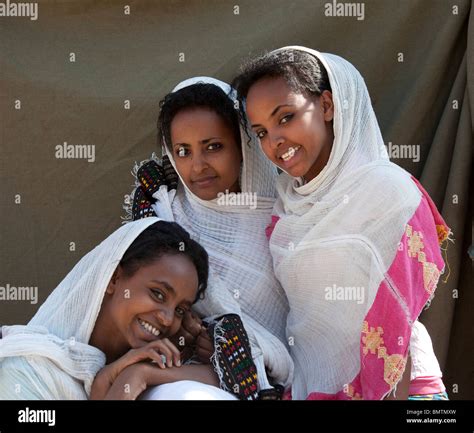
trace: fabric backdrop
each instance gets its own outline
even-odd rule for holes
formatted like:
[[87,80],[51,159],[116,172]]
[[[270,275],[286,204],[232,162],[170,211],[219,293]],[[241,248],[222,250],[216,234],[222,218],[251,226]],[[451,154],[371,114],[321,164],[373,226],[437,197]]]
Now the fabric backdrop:
[[[159,100],[184,78],[206,74],[229,82],[243,58],[286,45],[301,45],[341,55],[354,64],[365,78],[386,144],[393,160],[421,180],[454,232],[455,244],[450,245],[447,254],[449,266],[430,308],[421,316],[432,337],[451,399],[474,398],[474,347],[472,261],[467,253],[472,241],[472,207],[471,174],[474,114],[474,17],[471,0],[418,0],[353,2],[351,10],[341,1],[230,0],[96,1],[44,1],[38,1],[37,17],[0,16],[0,324],[26,324],[49,293],[81,257],[121,224],[123,195],[130,193],[133,180],[130,171],[135,161],[147,158],[156,147],[156,123]],[[65,144],[77,153],[62,154]],[[27,299],[12,300],[14,292]],[[346,16],[336,16],[343,9]],[[81,148],[91,153],[79,154]]]

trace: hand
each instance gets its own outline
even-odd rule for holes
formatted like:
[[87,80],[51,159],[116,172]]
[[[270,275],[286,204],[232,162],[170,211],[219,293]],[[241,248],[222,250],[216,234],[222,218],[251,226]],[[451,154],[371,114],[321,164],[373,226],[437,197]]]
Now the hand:
[[211,362],[210,358],[211,358],[214,352],[214,346],[213,342],[206,329],[206,328],[202,327],[199,335],[196,341],[196,354],[201,362],[205,364],[210,364]]
[[177,333],[170,339],[183,353],[182,359],[184,360],[192,356],[193,351],[188,349],[192,348],[196,344],[196,340],[199,335],[201,331],[202,322],[196,314],[188,310],[185,314],[182,322],[181,327]]
[[[96,376],[92,385],[90,399],[102,399],[106,394],[121,372],[126,368],[142,361],[153,361],[162,369],[173,366],[180,367],[181,365],[179,350],[168,339],[164,338],[163,339],[154,341],[140,348],[132,349],[120,358],[101,369]],[[166,358],[166,366],[163,360],[162,355]]]

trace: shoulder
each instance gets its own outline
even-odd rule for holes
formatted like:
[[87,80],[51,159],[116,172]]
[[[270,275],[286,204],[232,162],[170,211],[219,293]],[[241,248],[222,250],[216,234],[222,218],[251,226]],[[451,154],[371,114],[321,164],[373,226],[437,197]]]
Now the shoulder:
[[364,198],[363,201],[390,208],[402,206],[411,206],[419,204],[422,194],[411,175],[400,167],[392,163],[388,163],[369,166],[362,170],[360,174],[354,181],[353,190],[355,194]]

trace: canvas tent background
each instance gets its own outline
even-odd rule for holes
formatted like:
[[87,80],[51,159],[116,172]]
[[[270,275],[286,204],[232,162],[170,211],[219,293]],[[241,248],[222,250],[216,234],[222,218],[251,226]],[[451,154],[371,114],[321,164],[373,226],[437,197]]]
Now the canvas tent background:
[[[131,191],[132,179],[130,170],[134,162],[157,150],[155,129],[159,100],[183,78],[206,74],[228,81],[246,56],[286,45],[302,45],[341,55],[353,63],[366,79],[386,144],[419,146],[420,156],[418,163],[407,157],[393,160],[421,180],[453,230],[456,243],[448,249],[450,273],[448,283],[441,283],[430,309],[421,316],[432,336],[451,398],[474,398],[474,347],[472,263],[466,251],[471,244],[472,212],[471,169],[474,115],[474,21],[471,0],[438,0],[364,1],[364,19],[325,16],[325,1],[301,0],[290,2],[281,0],[243,1],[214,0],[112,1],[39,1],[38,19],[0,16],[0,138],[1,142],[0,189],[0,287],[38,287],[39,299],[37,305],[26,301],[0,301],[0,324],[26,323],[54,287],[84,254],[121,224],[123,196]],[[95,161],[56,158],[56,146],[64,143],[95,146]]]

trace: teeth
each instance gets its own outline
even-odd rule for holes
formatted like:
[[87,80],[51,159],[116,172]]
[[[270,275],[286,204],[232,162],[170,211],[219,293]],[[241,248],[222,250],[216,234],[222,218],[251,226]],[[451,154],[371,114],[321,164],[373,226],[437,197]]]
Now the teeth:
[[297,146],[296,148],[292,147],[290,147],[286,153],[281,156],[281,160],[282,159],[286,162],[290,160],[295,154],[299,149],[302,146]]
[[142,326],[144,328],[149,332],[155,336],[159,336],[160,335],[160,331],[147,322],[140,320],[139,322]]

